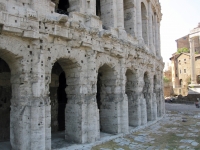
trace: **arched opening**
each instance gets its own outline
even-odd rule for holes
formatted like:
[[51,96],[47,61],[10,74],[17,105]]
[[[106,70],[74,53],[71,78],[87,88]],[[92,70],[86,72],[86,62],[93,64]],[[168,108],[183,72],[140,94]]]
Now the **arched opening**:
[[67,101],[67,97],[65,92],[66,84],[65,72],[62,69],[58,62],[56,62],[53,67],[52,70],[51,79],[50,90],[51,108],[51,129],[52,133],[54,133],[60,131],[64,131],[65,129],[65,108]]
[[66,85],[67,87],[66,82],[65,73],[62,68],[58,62],[56,62],[53,66],[52,70],[51,79],[51,83],[49,88],[50,92],[51,108],[51,124],[52,142],[52,148],[56,148],[56,146],[54,140],[57,140],[55,139],[59,138],[63,140],[65,139],[65,132],[64,134],[65,128],[65,109],[67,101],[67,96],[65,91]]
[[[10,115],[11,107],[10,109],[12,93],[11,85],[10,81],[11,73],[10,69],[8,65],[4,60],[0,58],[0,142],[7,142],[10,141]],[[2,146],[3,143],[1,143]],[[6,145],[8,145],[7,143]]]
[[144,83],[143,92],[143,96],[145,100],[146,104],[147,121],[151,121],[151,103],[150,98],[151,100],[150,90],[149,92],[150,88],[150,83],[149,76],[147,72],[145,72],[144,75]]
[[96,15],[100,17],[101,19],[101,9],[100,0],[96,0]]
[[148,30],[147,23],[148,23],[147,18],[147,11],[144,3],[142,1],[141,5],[141,9],[142,23],[142,33],[143,39],[145,44],[148,44],[148,33],[147,28]]
[[99,68],[98,72],[97,85],[97,91],[96,98],[99,111],[99,127],[101,132],[104,132],[113,134],[118,132],[117,130],[117,126],[112,123],[116,120],[116,116],[114,108],[115,104],[114,103],[115,98],[114,95],[114,90],[116,79],[116,75],[115,75],[113,70],[106,64]]
[[132,1],[130,0],[123,0],[124,12],[124,27],[127,33],[131,34],[133,37],[135,33],[134,32],[134,14],[135,16],[134,12],[135,14],[134,9],[134,5]]
[[55,7],[55,11],[60,14],[63,14],[68,15],[69,14],[68,9],[70,6],[69,4],[69,0],[52,0],[52,2],[54,2],[56,6]]
[[[51,124],[52,142],[51,140],[52,145],[52,149],[56,149],[58,145],[57,144],[58,139],[63,142],[64,145],[64,141],[78,143],[82,140],[78,140],[81,138],[77,133],[78,132],[79,133],[81,129],[80,124],[78,124],[77,118],[79,118],[77,114],[79,110],[72,104],[81,99],[78,99],[80,95],[77,91],[79,86],[77,86],[79,81],[80,69],[77,63],[74,62],[70,59],[66,59],[62,58],[55,62],[52,68],[51,77],[51,82],[49,88],[50,92],[51,108]],[[64,147],[61,143],[60,147]]]
[[134,74],[129,68],[126,72],[126,82],[125,93],[127,94],[128,100],[128,106],[129,120],[129,124],[130,126],[134,126],[134,127],[138,126],[138,120],[139,122],[138,113],[138,105],[139,107],[137,100],[137,95],[135,91],[136,87],[137,89],[136,83],[137,85],[137,80],[135,72]]
[[182,79],[180,79],[179,82],[180,87],[182,87]]

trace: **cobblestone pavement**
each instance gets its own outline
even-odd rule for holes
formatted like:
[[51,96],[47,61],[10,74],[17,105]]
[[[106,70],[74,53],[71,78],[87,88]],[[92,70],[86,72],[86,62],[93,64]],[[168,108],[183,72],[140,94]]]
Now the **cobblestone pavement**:
[[155,124],[151,126],[137,132],[131,134],[122,138],[118,138],[106,143],[93,147],[92,150],[167,150],[184,149],[195,150],[193,149],[200,150],[200,137],[199,139],[200,133],[200,110],[193,105],[177,104],[166,104],[166,116],[161,120]]
[[[63,133],[58,133],[60,134],[53,135],[52,144],[52,149],[59,150],[91,150],[89,149],[96,150],[180,150],[186,150],[184,149],[191,150],[200,150],[200,108],[196,108],[194,105],[174,104],[170,104],[166,103],[166,116],[162,119],[156,123],[151,122],[153,125],[147,127],[139,130],[139,129],[135,132],[126,136],[112,135],[101,133],[101,140],[110,141],[103,144],[100,144],[103,141],[97,141],[97,143],[87,144],[70,144],[65,142],[64,138],[59,137],[64,137]],[[0,150],[10,150],[11,148],[9,142],[0,142]],[[92,147],[99,143],[100,145]]]

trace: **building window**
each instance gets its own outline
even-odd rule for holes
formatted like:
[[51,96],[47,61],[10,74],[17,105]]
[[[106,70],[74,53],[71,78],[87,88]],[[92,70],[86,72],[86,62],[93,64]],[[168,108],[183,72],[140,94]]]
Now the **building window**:
[[181,75],[181,71],[180,69],[180,73]]
[[184,69],[184,73],[186,73],[186,69]]
[[181,89],[179,89],[179,94],[181,94]]
[[178,77],[178,75],[176,73],[176,77]]
[[181,62],[181,60],[178,61]]
[[186,59],[183,60],[186,61]]

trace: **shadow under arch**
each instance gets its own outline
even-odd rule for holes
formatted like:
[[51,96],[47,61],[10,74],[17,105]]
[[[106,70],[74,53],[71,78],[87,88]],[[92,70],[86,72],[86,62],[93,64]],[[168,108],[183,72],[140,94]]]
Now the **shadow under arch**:
[[[23,57],[18,57],[13,53],[7,50],[3,49],[0,48],[0,134],[1,132],[0,138],[0,142],[5,141],[10,141],[10,144],[8,144],[4,143],[6,148],[7,146],[9,150],[11,147],[15,147],[17,144],[16,142],[20,136],[16,128],[19,130],[23,130],[19,128],[18,128],[20,123],[21,122],[16,114],[15,107],[14,105],[18,104],[17,97],[19,97],[19,92],[20,76],[22,66],[20,62],[22,58]],[[20,139],[22,142],[23,140],[24,139]],[[3,144],[1,143],[0,143],[1,146]]]
[[82,143],[82,138],[78,133],[82,132],[82,127],[80,123],[82,118],[80,118],[81,114],[81,110],[79,110],[79,105],[81,105],[80,100],[81,102],[81,96],[80,89],[80,84],[81,70],[80,66],[75,59],[69,58],[70,57],[66,58],[60,58],[54,61],[52,68],[51,75],[51,82],[49,86],[51,105],[51,129],[52,133],[55,133],[61,131],[66,131],[59,134],[52,134],[52,148],[56,148],[57,143],[56,142],[56,137],[59,136],[69,142],[80,143]]

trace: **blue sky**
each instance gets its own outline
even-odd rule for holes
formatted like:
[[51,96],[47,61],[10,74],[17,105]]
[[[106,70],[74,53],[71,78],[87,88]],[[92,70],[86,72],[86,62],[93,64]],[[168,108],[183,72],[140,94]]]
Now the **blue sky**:
[[196,27],[200,21],[200,0],[160,0],[162,10],[161,10],[163,15],[161,23],[161,54],[165,63],[169,62],[169,58],[170,58],[172,53],[176,52],[177,49],[175,40],[189,34],[190,30],[191,30]]

